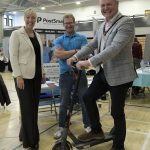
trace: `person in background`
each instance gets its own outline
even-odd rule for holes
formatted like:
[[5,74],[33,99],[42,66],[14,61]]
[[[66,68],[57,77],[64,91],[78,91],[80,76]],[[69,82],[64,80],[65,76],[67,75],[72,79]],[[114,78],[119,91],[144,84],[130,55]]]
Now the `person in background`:
[[4,49],[0,48],[0,61],[4,61],[4,63],[8,63],[9,60],[8,59],[4,54],[3,50]]
[[8,92],[6,85],[1,74],[0,75],[0,102],[1,106],[3,106],[5,110],[5,106],[8,106],[11,102]]
[[141,67],[140,64],[143,57],[142,48],[142,46],[136,37],[134,38],[134,42],[132,46],[133,62],[134,62],[135,69],[137,69]]
[[[78,69],[91,66],[95,67],[99,66],[99,72],[95,75],[91,84],[83,96],[83,97],[90,121],[91,125],[91,132],[79,135],[79,140],[84,142],[97,139],[101,139],[105,138],[100,121],[98,108],[96,102],[97,96],[101,96],[108,91],[110,92],[111,100],[111,114],[114,120],[114,124],[113,143],[111,150],[124,150],[124,143],[126,135],[126,124],[124,108],[126,95],[129,87],[131,87],[133,81],[136,77],[136,75],[133,64],[132,49],[132,45],[134,38],[135,31],[134,30],[134,24],[132,20],[128,17],[121,14],[118,10],[119,0],[99,0],[100,5],[102,14],[105,18],[92,42],[88,44],[75,54],[71,58],[66,61],[70,65],[75,61],[79,61],[76,65]],[[98,49],[96,55],[92,57],[87,60],[81,61],[82,58],[95,50]],[[101,66],[102,63],[103,69]]]
[[10,38],[9,46],[10,60],[12,67],[16,90],[17,92],[20,104],[21,122],[21,126],[19,135],[19,139],[23,142],[23,147],[25,148],[29,148],[32,150],[38,150],[39,148],[39,141],[38,116],[38,110],[41,85],[42,77],[44,80],[44,70],[42,64],[43,49],[42,42],[40,38],[40,35],[34,31],[34,27],[36,22],[37,16],[37,15],[34,9],[30,8],[24,11],[24,16],[25,26],[20,28],[20,29],[13,31]]
[[[60,72],[60,76],[59,83],[61,91],[61,102],[59,114],[59,127],[58,131],[54,134],[54,138],[60,138],[64,127],[65,127],[65,120],[67,113],[67,109],[69,105],[70,101],[71,94],[73,87],[75,83],[75,74],[72,68],[68,65],[67,64],[66,60],[72,56],[78,51],[82,48],[81,47],[87,44],[87,39],[86,37],[75,32],[74,28],[75,26],[75,19],[73,15],[71,14],[65,14],[63,18],[63,24],[66,31],[63,35],[57,38],[54,42],[54,57],[55,55],[58,59],[59,57]],[[82,109],[83,121],[86,132],[89,132],[90,130],[90,125],[89,121],[83,101],[82,97],[87,88],[87,82],[86,73],[84,69],[82,72],[82,74],[80,80],[78,92],[79,101],[80,101]]]
[[[138,40],[136,36],[134,39],[134,42],[132,46],[132,52],[134,65],[135,69],[137,69],[141,67],[140,63],[141,63],[143,56],[142,50],[142,46],[140,42]],[[133,86],[132,89],[132,95],[138,95],[141,89],[141,87],[135,86]]]
[[51,47],[47,46],[46,45],[46,41],[43,45],[43,63],[50,63],[52,55],[52,51]]
[[5,66],[8,65],[9,59],[5,56],[2,48],[0,48],[0,72],[4,72],[5,70]]

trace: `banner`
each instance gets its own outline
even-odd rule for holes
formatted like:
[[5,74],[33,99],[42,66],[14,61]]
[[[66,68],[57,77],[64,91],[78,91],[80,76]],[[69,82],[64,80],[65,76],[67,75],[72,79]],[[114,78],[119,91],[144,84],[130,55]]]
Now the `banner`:
[[63,30],[64,29],[63,24],[63,18],[64,14],[62,13],[37,13],[37,21],[35,27],[35,29],[56,29],[54,30],[58,29],[61,30],[61,29]]
[[59,73],[60,75],[59,68],[59,64],[57,63],[44,63],[44,69],[46,74],[46,78],[51,81],[58,82],[59,80]]

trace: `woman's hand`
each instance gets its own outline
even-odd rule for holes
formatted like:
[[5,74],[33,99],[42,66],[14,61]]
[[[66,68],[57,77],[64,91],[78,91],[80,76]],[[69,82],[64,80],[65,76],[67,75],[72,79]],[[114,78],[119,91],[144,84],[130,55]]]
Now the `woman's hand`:
[[42,78],[41,83],[44,84],[46,83],[46,77],[44,73],[42,76]]
[[24,79],[20,76],[16,77],[16,79],[17,87],[21,90],[25,89],[24,88]]

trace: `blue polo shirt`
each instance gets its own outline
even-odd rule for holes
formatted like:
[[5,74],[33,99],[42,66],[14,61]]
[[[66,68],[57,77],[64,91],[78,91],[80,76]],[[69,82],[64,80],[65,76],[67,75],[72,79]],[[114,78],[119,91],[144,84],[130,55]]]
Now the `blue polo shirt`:
[[[83,35],[76,33],[75,33],[71,36],[67,35],[67,33],[63,33],[65,34],[61,36],[56,39],[55,38],[54,44],[54,48],[58,48],[61,47],[67,51],[71,50],[76,49],[80,50],[82,46],[86,45],[87,43],[87,38]],[[65,73],[66,72],[71,70],[71,67],[67,65],[66,59],[59,59],[60,73],[61,74]]]

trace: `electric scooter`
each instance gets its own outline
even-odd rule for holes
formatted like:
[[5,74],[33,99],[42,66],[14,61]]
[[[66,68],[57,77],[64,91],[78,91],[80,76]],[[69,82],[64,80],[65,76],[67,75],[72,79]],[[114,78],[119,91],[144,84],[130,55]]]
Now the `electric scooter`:
[[[72,114],[74,104],[78,87],[80,81],[80,77],[82,72],[82,70],[78,70],[76,71],[77,73],[77,77],[75,86],[71,95],[71,101],[68,112],[67,113],[65,126],[62,132],[62,134],[61,138],[57,140],[52,148],[52,150],[72,150],[74,146],[75,147],[80,150],[81,149],[89,148],[90,147],[103,143],[107,142],[113,139],[113,133],[112,135],[113,128],[109,133],[105,133],[104,139],[94,140],[89,141],[87,142],[83,142],[78,139],[75,136],[70,130],[70,122]],[[67,139],[68,136],[72,141],[72,143],[70,143]]]

